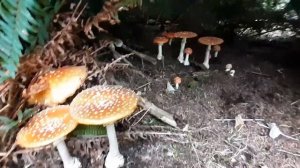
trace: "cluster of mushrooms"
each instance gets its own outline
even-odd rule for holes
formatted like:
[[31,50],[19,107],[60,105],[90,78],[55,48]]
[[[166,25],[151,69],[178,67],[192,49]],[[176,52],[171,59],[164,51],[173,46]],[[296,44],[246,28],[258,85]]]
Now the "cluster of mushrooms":
[[[177,58],[179,62],[184,64],[186,66],[190,66],[189,57],[193,52],[192,48],[185,48],[187,41],[188,38],[194,38],[198,36],[196,33],[189,31],[180,31],[178,32],[166,32],[162,33],[162,36],[156,37],[154,38],[153,43],[157,44],[158,46],[158,52],[157,59],[162,61],[164,57],[162,53],[162,47],[165,43],[169,42],[169,45],[171,45],[174,38],[182,38],[180,50],[178,58]],[[201,44],[207,45],[207,48],[205,56],[204,61],[201,66],[204,69],[209,69],[210,65],[209,66],[209,61],[211,58],[211,48],[214,52],[214,57],[218,57],[218,54],[221,50],[220,44],[224,43],[223,39],[216,37],[212,37],[209,36],[205,37],[200,37],[197,41]],[[185,53],[185,57],[184,59],[184,55]]]
[[78,168],[82,167],[78,158],[71,156],[64,141],[66,137],[71,131],[75,129],[78,124],[93,125],[102,125],[106,126],[109,143],[109,152],[105,161],[106,168],[118,168],[124,166],[124,157],[120,154],[114,124],[117,121],[132,114],[137,106],[138,98],[134,91],[120,86],[102,85],[92,87],[84,90],[77,94],[69,105],[58,105],[65,102],[67,98],[75,94],[76,90],[83,84],[88,72],[86,66],[67,66],[47,72],[42,75],[32,84],[28,88],[24,94],[27,98],[29,104],[36,104],[48,106],[46,109],[34,115],[24,127],[17,133],[16,144],[25,148],[34,148],[52,144],[56,147],[63,162],[64,168]]

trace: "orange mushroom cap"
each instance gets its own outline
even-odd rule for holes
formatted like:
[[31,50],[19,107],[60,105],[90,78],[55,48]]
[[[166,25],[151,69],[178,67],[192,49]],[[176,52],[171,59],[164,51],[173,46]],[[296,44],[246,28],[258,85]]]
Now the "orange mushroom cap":
[[170,39],[175,38],[175,33],[173,32],[163,32],[162,35]]
[[205,45],[218,45],[223,43],[224,42],[223,39],[216,37],[211,37],[207,36],[209,37],[202,37],[198,39],[198,42]]
[[176,38],[193,38],[197,36],[197,34],[193,32],[187,31],[182,31],[180,32],[176,32],[175,35]]
[[153,41],[153,43],[158,44],[163,44],[168,42],[168,38],[164,37],[155,37]]
[[133,113],[136,107],[137,107],[138,97],[135,92],[129,89],[119,86],[112,86],[109,85],[105,86],[96,86],[87,89],[78,94],[71,103],[70,108],[71,106],[71,116],[81,124],[92,125],[102,125],[111,124],[118,120],[123,118]]
[[37,114],[31,118],[25,127],[21,128],[17,135],[16,139],[16,143],[22,147],[28,148],[32,148],[44,146],[54,142],[65,136],[73,130],[74,130],[78,123],[70,116],[69,110],[69,106],[65,105],[60,105],[62,106],[57,106],[45,109]]
[[174,83],[176,84],[180,84],[182,82],[181,78],[177,76],[177,77],[174,78]]
[[184,52],[187,54],[190,54],[188,55],[192,54],[193,50],[190,48],[185,48]]
[[214,45],[213,47],[213,51],[219,52],[221,49],[220,45]]
[[24,96],[28,97],[28,104],[41,104],[51,106],[61,103],[65,102],[66,99],[74,94],[84,81],[87,76],[87,68],[84,66],[64,66],[66,67],[59,68],[55,70],[50,71],[38,77],[37,81],[29,85],[25,95]]

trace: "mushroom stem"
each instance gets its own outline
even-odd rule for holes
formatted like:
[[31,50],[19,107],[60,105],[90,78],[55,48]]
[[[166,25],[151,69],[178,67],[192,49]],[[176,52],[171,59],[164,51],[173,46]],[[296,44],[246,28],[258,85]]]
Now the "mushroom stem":
[[179,88],[179,83],[176,83],[175,85],[175,89],[178,90]]
[[111,124],[106,126],[108,139],[109,141],[109,152],[106,158],[105,163],[106,168],[118,168],[123,166],[125,161],[123,155],[120,154],[119,150],[118,143],[115,130],[114,124]]
[[63,162],[64,168],[80,168],[82,167],[80,162],[78,158],[74,157],[71,156],[69,152],[65,143],[64,138],[62,138],[58,140],[53,143],[54,147],[55,145]]
[[203,64],[206,69],[209,69],[209,61],[210,57],[211,45],[208,45],[206,52],[205,57]]
[[215,51],[214,56],[216,59],[218,55],[218,51]]
[[184,59],[184,64],[185,66],[189,66],[190,65],[189,58],[189,54],[186,54],[185,61]]
[[163,55],[162,54],[162,45],[164,44],[158,44],[158,53],[157,58],[158,60],[162,60]]
[[171,46],[173,38],[170,38],[168,44]]
[[181,44],[180,52],[178,58],[179,62],[182,63],[184,62],[184,51],[186,42],[186,38],[183,38]]

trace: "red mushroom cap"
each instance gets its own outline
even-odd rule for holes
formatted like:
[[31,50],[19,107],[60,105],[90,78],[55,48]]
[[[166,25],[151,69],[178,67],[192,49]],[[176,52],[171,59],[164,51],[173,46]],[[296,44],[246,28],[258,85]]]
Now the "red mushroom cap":
[[191,53],[192,55],[193,50],[190,48],[186,48],[184,51],[185,53],[190,55]]

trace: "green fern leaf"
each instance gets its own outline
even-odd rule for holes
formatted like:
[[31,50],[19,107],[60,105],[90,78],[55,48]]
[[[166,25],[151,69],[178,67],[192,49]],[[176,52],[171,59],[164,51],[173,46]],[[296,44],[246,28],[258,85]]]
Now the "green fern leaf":
[[56,0],[42,0],[44,1],[36,0],[1,0],[0,3],[0,65],[1,63],[0,72],[0,83],[10,78],[14,78],[16,73],[20,58],[26,52],[28,52],[32,49],[38,44],[43,45],[48,39],[48,27],[51,22],[53,17],[58,11],[62,5],[64,1]]

